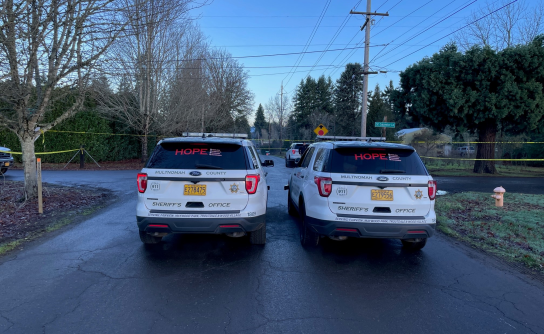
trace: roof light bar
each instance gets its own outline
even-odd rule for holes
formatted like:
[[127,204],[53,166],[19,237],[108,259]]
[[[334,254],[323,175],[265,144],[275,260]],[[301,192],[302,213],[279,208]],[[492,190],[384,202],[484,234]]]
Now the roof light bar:
[[340,136],[317,136],[317,141],[365,141],[369,142],[376,141],[384,141],[387,139],[384,137],[360,137]]
[[208,137],[215,137],[226,138],[247,139],[249,135],[238,133],[239,134],[231,133],[211,133],[191,132],[185,132],[181,135],[184,137],[203,137],[201,138]]

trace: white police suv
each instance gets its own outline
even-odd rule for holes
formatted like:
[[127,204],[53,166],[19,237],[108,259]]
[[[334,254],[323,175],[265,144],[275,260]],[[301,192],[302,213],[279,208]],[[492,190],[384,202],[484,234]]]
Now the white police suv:
[[286,152],[285,157],[285,165],[286,167],[290,167],[294,164],[297,159],[300,159],[301,155],[301,150],[306,146],[302,143],[293,143]]
[[256,149],[250,141],[246,140],[247,135],[217,134],[203,134],[190,133],[185,137],[164,139],[159,142],[146,165],[137,176],[138,200],[136,215],[141,241],[147,244],[159,243],[163,237],[171,233],[225,234],[234,237],[240,237],[248,234],[251,244],[266,244],[266,215],[268,189],[263,166],[275,166],[272,160],[261,161]]
[[[434,209],[437,184],[429,174],[414,148],[405,145],[366,141],[357,138],[350,141],[329,141],[316,143],[310,146],[291,175],[287,187],[288,191],[288,207],[290,215],[298,212],[301,218],[300,240],[303,246],[317,245],[320,237],[327,236],[336,240],[343,240],[349,237],[372,238],[393,238],[400,239],[405,247],[420,249],[425,246],[427,238],[433,235],[436,224],[436,217]],[[322,136],[320,140],[326,140],[330,137]]]

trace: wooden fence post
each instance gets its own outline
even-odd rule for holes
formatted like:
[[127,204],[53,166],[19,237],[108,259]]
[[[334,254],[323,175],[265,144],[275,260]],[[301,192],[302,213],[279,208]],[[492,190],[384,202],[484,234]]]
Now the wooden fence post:
[[37,158],[37,170],[38,190],[38,199],[39,213],[42,214],[43,214],[43,207],[42,188],[42,182],[41,163],[41,158]]

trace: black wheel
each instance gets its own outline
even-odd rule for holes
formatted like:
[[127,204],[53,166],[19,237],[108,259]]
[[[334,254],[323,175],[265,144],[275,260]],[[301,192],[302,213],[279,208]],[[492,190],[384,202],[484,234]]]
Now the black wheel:
[[[308,248],[317,246],[319,242],[319,235],[307,224],[306,219],[307,219],[305,214],[304,209],[301,209],[300,220],[301,218],[300,231],[300,243],[304,248]],[[304,204],[301,200],[300,208],[303,208]]]
[[266,242],[266,222],[261,228],[255,231],[249,233],[249,235],[250,243],[256,245],[264,245]]
[[9,169],[5,168],[2,168],[4,169],[0,169],[0,175],[4,175],[7,171]]
[[406,249],[413,250],[419,250],[423,248],[426,244],[427,238],[419,238],[415,239],[402,239],[401,241],[403,245]]
[[285,158],[285,167],[289,167],[289,166],[287,158]]
[[288,211],[289,215],[293,216],[297,216],[298,214],[298,213],[293,203],[291,198],[290,191],[288,191]]
[[163,237],[156,237],[149,234],[144,231],[139,231],[139,235],[141,240],[144,244],[157,244],[161,242],[162,238]]

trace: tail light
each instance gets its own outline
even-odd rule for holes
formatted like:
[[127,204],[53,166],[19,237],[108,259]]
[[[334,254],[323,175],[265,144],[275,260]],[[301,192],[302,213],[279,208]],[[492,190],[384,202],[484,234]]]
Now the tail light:
[[294,148],[292,151],[292,154],[295,154],[296,152],[296,150]]
[[428,195],[430,199],[431,200],[435,200],[437,192],[437,182],[434,180],[430,181],[428,181]]
[[255,194],[257,190],[259,181],[260,181],[260,175],[258,174],[256,175],[246,175],[246,183],[245,181],[246,186],[246,190],[248,193],[249,194]]
[[331,194],[332,190],[332,179],[328,177],[320,177],[316,176],[315,178],[314,176],[314,181],[317,185],[320,196],[325,197],[327,197]]
[[140,193],[144,193],[146,191],[147,187],[147,174],[145,173],[138,173],[137,178],[137,182],[138,190]]

